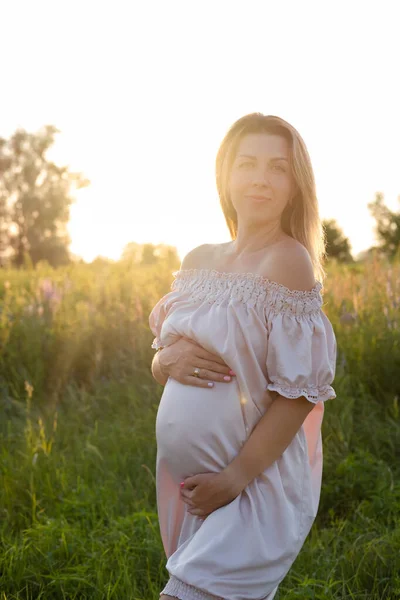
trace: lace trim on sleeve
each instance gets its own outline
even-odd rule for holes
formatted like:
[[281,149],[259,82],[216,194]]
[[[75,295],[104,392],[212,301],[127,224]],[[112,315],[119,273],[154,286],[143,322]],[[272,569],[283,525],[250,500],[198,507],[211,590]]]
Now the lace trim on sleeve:
[[159,338],[157,336],[153,341],[151,345],[151,348],[158,350],[158,349],[162,349],[163,347]]
[[282,380],[280,380],[267,385],[267,390],[274,391],[287,398],[294,399],[303,396],[312,403],[316,404],[318,402],[336,398],[336,393],[332,386],[328,385],[319,387],[313,386],[307,386],[307,388],[298,388],[290,386]]

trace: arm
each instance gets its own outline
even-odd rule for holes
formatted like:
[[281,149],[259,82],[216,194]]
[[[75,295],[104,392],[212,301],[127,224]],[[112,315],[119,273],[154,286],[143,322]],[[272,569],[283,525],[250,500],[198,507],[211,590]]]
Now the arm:
[[154,378],[160,385],[165,386],[169,376],[165,373],[163,372],[159,361],[159,357],[161,350],[158,350],[155,354],[152,362],[151,369],[152,375]]
[[289,399],[278,395],[266,413],[259,421],[240,452],[230,464],[224,469],[227,479],[235,483],[237,495],[254,479],[258,476],[282,455],[291,442],[309,413],[316,406],[303,396],[295,399]]
[[[182,363],[179,354],[172,357],[168,350],[166,360],[167,364],[162,365],[160,358],[161,348],[154,354],[151,366],[151,372],[153,377],[160,385],[165,386],[170,375],[182,383],[194,385],[201,387],[207,387],[208,381],[220,381],[228,373],[230,369],[222,360],[217,364],[214,362],[220,358],[214,356],[203,349],[202,363],[203,369],[203,377],[190,382],[183,380],[183,374],[177,373],[175,368],[171,375],[168,366],[168,362],[172,362],[173,367],[177,362]],[[206,258],[210,253],[213,247],[209,244],[204,244],[195,248],[186,254],[181,263],[180,269],[201,268],[206,261]],[[186,358],[193,358],[194,346],[190,346],[183,349],[181,344],[180,350]],[[195,364],[199,364],[197,358]],[[189,369],[188,373],[194,370]],[[196,344],[200,349],[200,346]]]
[[277,397],[263,417],[259,421],[239,453],[227,467],[218,473],[203,473],[186,478],[181,484],[181,498],[188,506],[188,513],[204,518],[217,509],[228,504],[238,496],[245,488],[251,482],[280,457],[293,439],[305,419],[315,405],[304,397],[289,399],[277,394]]
[[[259,421],[237,457],[226,468],[227,475],[237,478],[240,491],[281,456],[295,436],[310,411],[314,408],[314,404],[303,396],[289,399],[275,392],[276,398],[265,415]],[[307,250],[301,244],[296,244],[295,247],[291,246],[287,249],[280,249],[276,257],[274,279],[292,289],[308,291],[314,287],[315,279],[312,264]]]
[[[206,516],[218,508],[230,502],[242,492],[244,488],[277,460],[284,452],[294,438],[308,414],[316,404],[299,393],[299,397],[287,398],[273,391],[274,400],[265,414],[257,424],[249,437],[234,459],[220,473],[205,473],[186,478],[182,488],[182,498],[189,506],[189,512],[202,517]],[[292,269],[284,271],[285,282],[277,281],[290,288],[305,291],[312,289],[315,283],[312,266],[308,254],[303,253],[301,249],[295,257],[292,248]],[[293,272],[293,281],[289,274]]]
[[[182,261],[180,266],[180,270],[184,269],[195,268],[199,261],[199,257],[203,256],[205,251],[209,245],[205,244],[195,248],[187,253],[184,257]],[[161,350],[160,348],[154,355],[151,366],[151,372],[153,377],[160,385],[165,386],[168,380],[169,376],[167,372],[163,371],[159,358]]]
[[[208,351],[196,342],[182,336],[177,341],[157,351],[153,358],[151,370],[153,376],[159,384],[165,386],[169,378],[171,378],[183,384],[202,388],[211,389],[215,382],[219,382],[228,383],[234,375],[230,368],[221,357]],[[193,376],[193,373],[195,366],[200,369],[198,378]],[[224,378],[229,375],[228,381]]]
[[186,478],[181,484],[181,498],[188,506],[188,513],[204,518],[217,509],[228,504],[238,496],[245,488],[251,482],[281,456],[296,434],[308,414],[315,405],[304,397],[290,399],[277,395],[278,396],[256,426],[239,453],[227,467],[218,473],[203,473]]

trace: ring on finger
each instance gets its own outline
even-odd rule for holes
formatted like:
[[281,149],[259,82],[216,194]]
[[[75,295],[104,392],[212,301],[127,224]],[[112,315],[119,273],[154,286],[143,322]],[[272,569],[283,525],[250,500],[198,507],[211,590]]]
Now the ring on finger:
[[196,377],[200,377],[200,370],[199,368],[195,368],[193,372],[193,376]]

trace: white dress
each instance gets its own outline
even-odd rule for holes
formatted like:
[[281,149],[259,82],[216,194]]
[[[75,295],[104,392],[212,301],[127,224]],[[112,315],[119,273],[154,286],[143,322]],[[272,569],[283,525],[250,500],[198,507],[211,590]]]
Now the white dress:
[[[280,583],[296,558],[309,532],[317,513],[321,488],[322,462],[321,426],[325,401],[337,397],[332,386],[336,362],[336,341],[332,325],[322,310],[321,284],[317,281],[312,291],[292,291],[259,275],[221,272],[207,269],[189,269],[175,272],[171,290],[156,303],[149,317],[150,328],[155,336],[152,347],[168,346],[182,336],[192,339],[209,351],[221,356],[236,374],[230,383],[215,382],[214,387],[206,389],[182,384],[170,377],[163,390],[156,421],[157,455],[156,476],[159,523],[170,577],[163,593],[185,600],[208,600],[219,598],[234,600],[272,600]],[[289,398],[304,396],[315,405],[282,456],[251,482],[231,503],[216,510],[203,520],[188,513],[180,495],[180,482],[190,475],[207,472],[219,472],[233,460],[272,401],[271,390]]]

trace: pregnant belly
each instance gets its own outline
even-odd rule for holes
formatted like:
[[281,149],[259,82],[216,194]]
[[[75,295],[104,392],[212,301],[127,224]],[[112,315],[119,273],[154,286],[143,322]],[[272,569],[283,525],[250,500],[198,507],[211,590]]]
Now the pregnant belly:
[[166,464],[172,476],[178,478],[205,472],[218,472],[231,462],[240,450],[247,436],[240,403],[240,391],[236,378],[228,383],[215,382],[213,388],[202,388],[183,384],[169,377],[164,389],[156,418],[157,460]]

